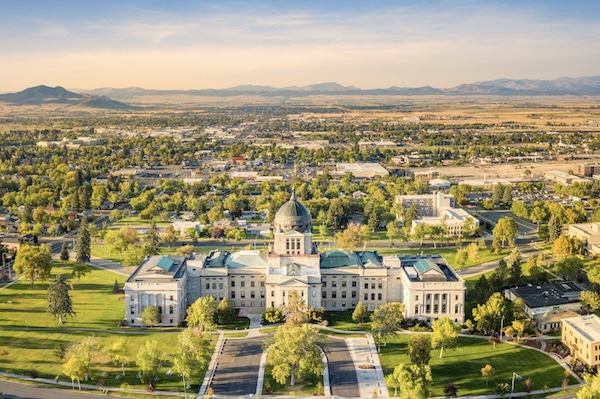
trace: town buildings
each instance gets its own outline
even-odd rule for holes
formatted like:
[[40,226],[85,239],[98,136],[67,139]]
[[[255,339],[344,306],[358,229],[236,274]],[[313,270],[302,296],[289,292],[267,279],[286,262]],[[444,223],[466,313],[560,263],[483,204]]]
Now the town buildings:
[[226,296],[241,315],[262,313],[268,308],[280,308],[284,306],[291,290],[298,291],[308,307],[333,311],[353,310],[361,300],[370,312],[388,302],[404,302],[406,317],[430,322],[436,318],[448,317],[458,323],[464,322],[465,283],[440,255],[414,256],[381,256],[375,251],[350,252],[337,250],[320,253],[312,237],[312,218],[310,212],[293,196],[277,211],[273,224],[273,238],[267,253],[256,250],[230,251],[213,251],[207,255],[193,254],[186,258],[169,255],[148,257],[132,274],[125,283],[127,307],[126,319],[129,325],[142,326],[141,315],[145,306],[159,306],[163,325],[177,325],[185,319],[185,308],[202,296],[214,296],[218,302]]
[[586,365],[590,367],[600,365],[600,318],[594,314],[563,319],[562,330],[562,341],[570,350],[572,356]]
[[600,252],[600,223],[596,222],[591,223],[573,224],[568,226],[567,233],[569,237],[576,237],[581,241],[584,248],[586,252],[590,255],[594,255]]

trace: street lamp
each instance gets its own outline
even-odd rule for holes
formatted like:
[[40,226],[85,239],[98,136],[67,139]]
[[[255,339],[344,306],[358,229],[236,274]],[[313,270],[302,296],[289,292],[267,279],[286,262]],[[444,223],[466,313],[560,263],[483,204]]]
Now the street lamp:
[[511,390],[511,396],[512,396],[514,392],[515,382],[515,378],[521,380],[524,378],[513,371],[512,379]]
[[501,322],[500,333],[500,342],[502,342],[503,328],[503,324],[505,317],[506,316],[502,316]]

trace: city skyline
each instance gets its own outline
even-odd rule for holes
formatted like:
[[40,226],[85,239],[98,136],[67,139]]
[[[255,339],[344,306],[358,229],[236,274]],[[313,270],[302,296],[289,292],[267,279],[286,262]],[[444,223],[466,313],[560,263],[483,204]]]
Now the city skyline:
[[297,4],[272,1],[249,2],[183,1],[172,3],[132,1],[124,2],[108,1],[97,3],[49,0],[26,2],[1,2],[4,11],[0,17],[0,41],[4,54],[0,71],[5,78],[0,92],[12,92],[40,84],[85,89],[138,86],[150,89],[181,89],[224,88],[247,84],[279,87],[300,86],[332,81],[365,89],[395,86],[416,87],[428,85],[448,89],[459,84],[502,78],[554,79],[564,76],[572,77],[598,75],[600,51],[595,43],[600,35],[600,4],[589,0],[575,3],[528,1],[485,2],[469,1],[402,2],[308,1]]

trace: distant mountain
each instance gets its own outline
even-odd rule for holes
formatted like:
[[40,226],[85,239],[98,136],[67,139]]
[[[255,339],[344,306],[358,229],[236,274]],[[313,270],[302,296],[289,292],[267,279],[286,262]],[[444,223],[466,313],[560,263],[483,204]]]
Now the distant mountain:
[[316,95],[368,95],[411,96],[434,95],[468,96],[472,95],[529,96],[545,95],[550,96],[570,95],[577,96],[600,96],[600,76],[574,78],[564,77],[555,80],[501,79],[464,84],[451,88],[436,88],[429,86],[409,88],[392,86],[388,88],[368,89],[362,89],[352,86],[344,86],[334,82],[330,82],[305,86],[296,86],[277,88],[269,86],[249,85],[242,85],[224,89],[168,90],[150,90],[137,87],[123,88],[105,88],[81,91],[90,95],[102,95],[121,100],[133,100],[139,97],[177,95],[193,96],[226,97],[249,95],[253,96],[289,98]]
[[20,92],[0,95],[0,102],[10,103],[14,105],[33,105],[56,104],[64,104],[79,107],[105,109],[124,109],[131,108],[131,106],[111,99],[105,96],[101,96],[85,94],[80,94],[69,91],[62,87],[50,87],[41,85],[34,87],[28,88]]

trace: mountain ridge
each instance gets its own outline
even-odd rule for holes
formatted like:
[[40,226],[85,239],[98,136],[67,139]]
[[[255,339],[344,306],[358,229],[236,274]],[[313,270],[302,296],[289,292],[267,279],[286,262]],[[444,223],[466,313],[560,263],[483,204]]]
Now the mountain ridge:
[[537,96],[542,95],[572,95],[576,96],[591,95],[600,95],[600,76],[588,76],[579,78],[563,77],[552,80],[526,79],[512,79],[502,78],[494,80],[462,84],[451,88],[436,88],[431,86],[413,87],[403,87],[393,86],[385,88],[361,89],[354,86],[344,86],[336,82],[328,82],[304,86],[289,86],[280,88],[263,85],[242,85],[221,89],[214,89],[210,88],[202,89],[173,90],[147,89],[138,87],[118,88],[105,88],[79,91],[89,94],[98,95],[106,95],[112,98],[127,99],[147,95],[183,95],[224,97],[242,95],[252,95],[270,97],[278,96],[285,97],[316,95],[401,95],[408,96],[431,95],[500,95],[504,96],[523,95]]
[[27,88],[19,92],[14,93],[0,94],[0,102],[4,102],[16,105],[33,105],[56,104],[66,105],[81,108],[114,109],[124,109],[133,108],[129,105],[115,100],[103,95],[80,94],[70,91],[60,86],[51,87],[44,85],[39,85],[33,87]]

